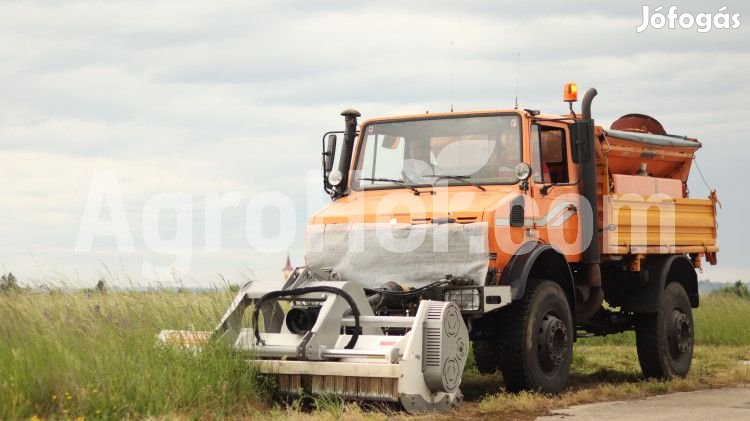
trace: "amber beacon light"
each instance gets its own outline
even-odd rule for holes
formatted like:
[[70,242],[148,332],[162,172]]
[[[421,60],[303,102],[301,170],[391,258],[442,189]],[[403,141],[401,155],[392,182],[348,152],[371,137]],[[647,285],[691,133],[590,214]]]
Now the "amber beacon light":
[[576,102],[577,98],[578,88],[576,83],[567,83],[564,85],[563,100],[566,102]]

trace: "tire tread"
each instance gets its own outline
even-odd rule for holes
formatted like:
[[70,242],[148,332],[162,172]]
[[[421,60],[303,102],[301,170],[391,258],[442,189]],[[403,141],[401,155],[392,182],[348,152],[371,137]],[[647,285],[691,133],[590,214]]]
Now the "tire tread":
[[527,370],[523,340],[529,316],[529,312],[532,301],[541,282],[538,280],[534,279],[527,282],[525,293],[522,299],[512,305],[507,326],[508,327],[502,340],[502,351],[499,363],[500,368],[506,388],[512,392],[517,392],[529,388],[530,382],[527,376]]

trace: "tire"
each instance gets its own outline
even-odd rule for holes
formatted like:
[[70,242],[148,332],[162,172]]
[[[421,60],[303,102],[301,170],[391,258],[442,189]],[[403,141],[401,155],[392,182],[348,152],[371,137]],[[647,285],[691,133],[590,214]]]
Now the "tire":
[[519,301],[511,305],[512,313],[507,321],[508,327],[502,338],[502,350],[499,361],[506,388],[512,392],[527,390],[548,393],[559,393],[565,386],[571,365],[573,340],[575,333],[572,316],[565,292],[557,283],[547,280],[529,280],[524,297]]
[[646,378],[669,379],[676,377],[685,377],[688,373],[691,365],[694,341],[694,328],[691,305],[685,289],[678,282],[670,282],[662,292],[657,313],[638,314],[636,321],[636,342],[639,361],[643,373]]

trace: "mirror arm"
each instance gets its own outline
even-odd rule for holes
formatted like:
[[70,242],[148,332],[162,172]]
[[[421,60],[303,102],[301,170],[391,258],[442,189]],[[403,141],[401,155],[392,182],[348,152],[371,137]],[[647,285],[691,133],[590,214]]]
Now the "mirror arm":
[[553,184],[547,184],[543,185],[541,189],[540,188],[540,193],[544,196],[548,195],[549,191],[557,185],[556,183],[551,183]]

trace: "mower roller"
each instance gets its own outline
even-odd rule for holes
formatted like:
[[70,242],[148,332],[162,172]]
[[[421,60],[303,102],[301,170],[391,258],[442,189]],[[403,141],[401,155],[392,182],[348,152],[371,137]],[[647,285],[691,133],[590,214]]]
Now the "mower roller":
[[[160,332],[160,341],[194,346],[208,339],[225,340],[239,352],[246,353],[258,366],[259,372],[276,377],[279,392],[284,395],[310,394],[314,395],[333,394],[345,399],[397,403],[410,413],[446,411],[462,401],[460,384],[469,349],[469,335],[459,308],[452,302],[421,300],[414,315],[398,316],[375,315],[364,288],[356,282],[331,280],[331,274],[307,268],[297,268],[281,290],[273,283],[251,282],[242,287],[214,332],[204,332],[167,330]],[[246,311],[252,307],[250,328],[243,328],[242,324]]]

